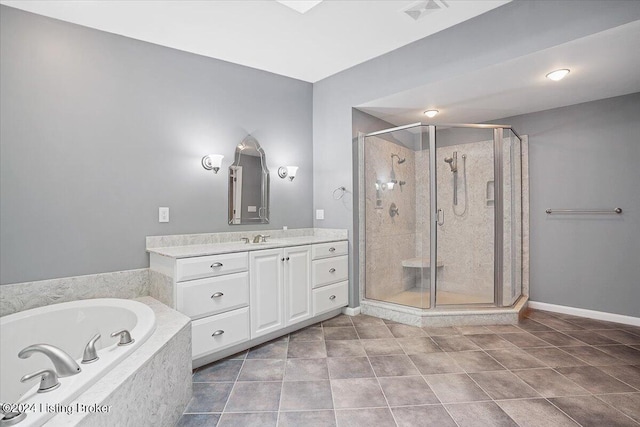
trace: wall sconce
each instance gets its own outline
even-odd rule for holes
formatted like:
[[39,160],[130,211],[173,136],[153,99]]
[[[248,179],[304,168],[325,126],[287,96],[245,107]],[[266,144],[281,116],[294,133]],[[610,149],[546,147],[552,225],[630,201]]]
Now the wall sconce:
[[223,155],[215,154],[210,154],[202,158],[202,166],[207,170],[213,170],[217,174],[220,168],[222,163]]
[[298,168],[297,166],[280,166],[278,170],[278,176],[283,179],[287,177],[289,177],[289,181],[293,181],[296,175]]

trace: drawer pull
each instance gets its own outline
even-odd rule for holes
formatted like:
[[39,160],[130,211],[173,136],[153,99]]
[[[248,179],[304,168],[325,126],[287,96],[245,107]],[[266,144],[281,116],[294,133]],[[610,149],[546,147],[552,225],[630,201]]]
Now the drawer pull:
[[329,252],[335,252],[336,248],[334,247],[330,247],[329,250]]
[[336,269],[335,268],[331,268],[329,271],[329,273],[335,273]]
[[214,268],[218,268],[223,266],[223,264],[219,262],[215,262],[217,263],[214,263],[209,267]]
[[218,298],[223,296],[224,294],[221,292],[217,292],[212,295],[211,296],[212,300],[214,298]]
[[219,330],[215,331],[212,335],[212,337],[220,336],[220,335],[224,334],[224,330]]
[[337,297],[335,295],[331,295],[329,298],[331,300],[333,300]]

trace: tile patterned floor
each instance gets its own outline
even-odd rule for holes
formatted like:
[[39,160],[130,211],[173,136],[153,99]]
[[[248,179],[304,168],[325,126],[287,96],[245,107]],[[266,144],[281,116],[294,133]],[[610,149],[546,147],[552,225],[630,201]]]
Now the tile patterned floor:
[[193,376],[193,397],[179,423],[179,427],[211,426],[226,427],[276,426],[314,427],[459,426],[640,426],[640,328],[636,327],[540,311],[533,311],[516,326],[480,326],[436,328],[417,328],[367,316],[348,317],[342,315],[196,370]]

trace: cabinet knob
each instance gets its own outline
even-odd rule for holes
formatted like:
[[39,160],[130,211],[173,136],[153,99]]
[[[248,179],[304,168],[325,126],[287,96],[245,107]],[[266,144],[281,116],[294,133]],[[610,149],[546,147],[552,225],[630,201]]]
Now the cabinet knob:
[[329,271],[329,273],[335,273],[336,269],[335,268],[331,268]]
[[211,298],[218,298],[223,296],[224,294],[221,292],[217,292],[212,295],[211,294]]
[[286,261],[289,261],[290,259],[290,257],[286,257]]
[[285,260],[284,256],[281,260],[283,263]]
[[333,300],[337,297],[335,295],[331,295],[329,298],[331,300]]
[[220,336],[220,335],[224,334],[224,330],[219,330],[215,331],[212,335],[212,337]]
[[334,247],[330,247],[329,250],[329,252],[335,252],[336,248]]
[[219,262],[215,262],[217,263],[214,263],[209,267],[214,268],[218,268],[223,266],[223,264]]

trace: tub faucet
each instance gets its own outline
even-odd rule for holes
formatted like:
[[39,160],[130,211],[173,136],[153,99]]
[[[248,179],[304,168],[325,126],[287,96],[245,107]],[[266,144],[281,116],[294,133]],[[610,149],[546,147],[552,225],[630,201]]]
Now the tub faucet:
[[47,344],[35,344],[25,348],[19,352],[18,357],[22,359],[26,359],[35,353],[41,353],[48,357],[53,364],[58,377],[66,377],[81,373],[81,368],[80,367],[71,356],[61,349],[55,346]]
[[101,338],[101,334],[96,334],[87,344],[84,350],[82,362],[80,363],[86,364],[94,362],[99,359],[95,346],[96,341]]

